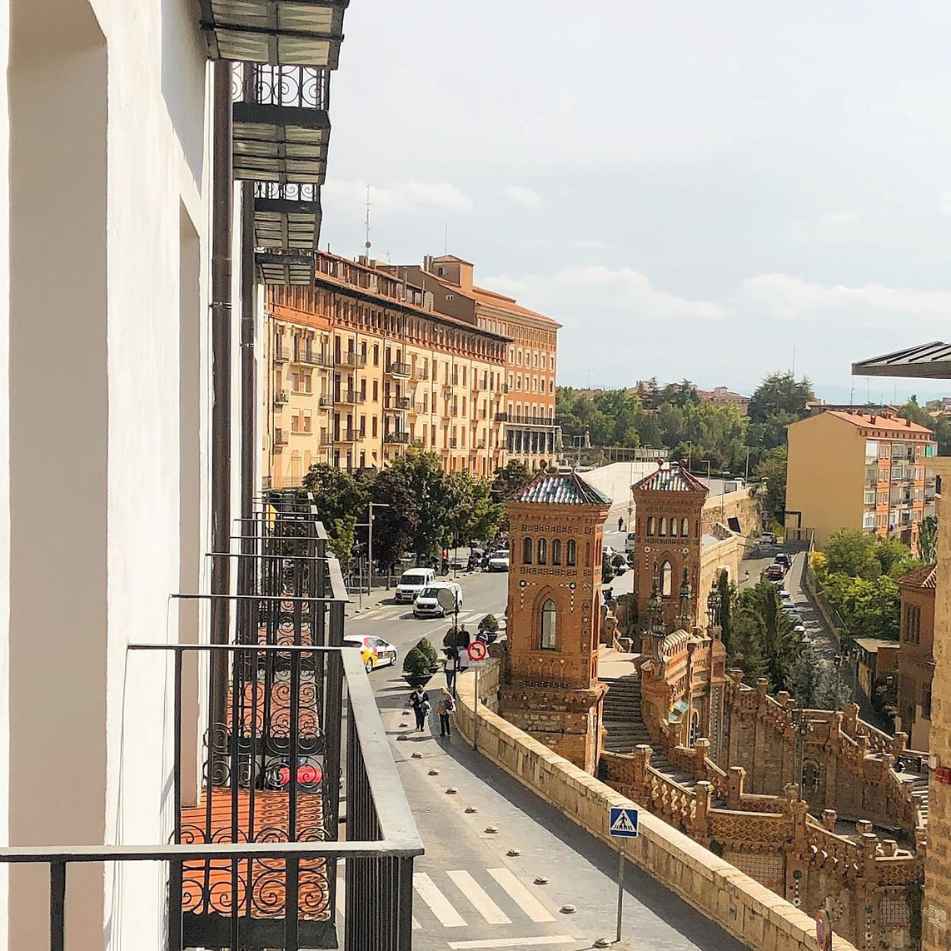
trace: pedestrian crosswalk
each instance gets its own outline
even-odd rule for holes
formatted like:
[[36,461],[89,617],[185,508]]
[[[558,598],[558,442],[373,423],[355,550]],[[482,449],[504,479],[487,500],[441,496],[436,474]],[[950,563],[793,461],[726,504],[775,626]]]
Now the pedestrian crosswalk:
[[[412,617],[412,606],[408,605],[399,606],[385,605],[353,616],[353,621],[367,621],[384,622],[395,621],[407,616]],[[459,613],[459,624],[477,625],[488,612],[482,611]],[[452,621],[451,617],[433,619],[437,622]],[[501,615],[501,610],[497,613]]]
[[[413,876],[414,900],[413,928],[417,930],[454,929],[489,926],[540,924],[554,922],[556,918],[536,894],[508,868],[498,868],[416,871]],[[338,869],[336,908],[340,918],[344,917],[346,905],[344,871],[342,862]],[[509,947],[504,945],[457,942],[450,947]],[[527,938],[518,938],[525,946],[529,946]],[[487,942],[496,939],[481,939]]]

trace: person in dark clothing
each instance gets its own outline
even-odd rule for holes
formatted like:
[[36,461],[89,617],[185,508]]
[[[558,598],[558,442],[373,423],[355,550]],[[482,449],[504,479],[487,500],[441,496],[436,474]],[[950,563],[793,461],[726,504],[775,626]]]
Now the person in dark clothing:
[[448,691],[444,690],[437,705],[437,713],[439,717],[440,725],[440,736],[448,737],[451,735],[450,724],[450,717],[455,711],[455,704],[451,695]]
[[416,731],[422,730],[425,725],[430,709],[430,705],[428,695],[421,687],[417,687],[410,695],[409,700],[409,704],[413,707],[416,723]]
[[445,649],[445,655],[444,670],[446,681],[446,689],[451,692],[454,688],[458,661],[458,652],[457,648],[453,646]]

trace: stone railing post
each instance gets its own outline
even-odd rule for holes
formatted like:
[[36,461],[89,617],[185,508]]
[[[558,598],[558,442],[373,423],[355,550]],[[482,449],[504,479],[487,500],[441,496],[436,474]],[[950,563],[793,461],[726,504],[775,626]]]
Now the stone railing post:
[[894,756],[900,756],[908,747],[908,734],[904,732],[896,732],[891,741],[891,751]]
[[712,784],[707,781],[699,781],[694,789],[695,808],[693,817],[689,822],[689,833],[694,840],[707,847],[710,841],[709,819],[713,790]]
[[707,762],[711,745],[709,740],[705,738],[698,738],[694,744],[694,779],[701,780],[707,778]]
[[761,697],[766,697],[768,693],[769,682],[767,678],[762,677],[757,679],[756,686],[757,691]]
[[833,809],[825,809],[822,814],[822,824],[825,829],[830,832],[835,833],[837,821],[837,812]]
[[743,793],[746,772],[744,768],[739,766],[734,766],[729,768],[727,775],[727,780],[728,784],[727,793],[728,808],[735,810],[740,808],[740,804]]
[[857,733],[857,727],[860,709],[858,705],[854,703],[847,704],[843,712],[844,726],[845,730],[850,736],[855,737]]
[[648,770],[652,754],[652,746],[645,744],[640,744],[635,749],[633,753],[632,772],[632,779],[635,790],[639,793],[645,789],[648,784]]

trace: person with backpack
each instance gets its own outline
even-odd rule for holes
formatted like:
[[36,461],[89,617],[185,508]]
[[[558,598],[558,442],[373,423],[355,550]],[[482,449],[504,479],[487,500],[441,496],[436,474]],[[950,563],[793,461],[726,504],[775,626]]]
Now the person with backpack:
[[413,707],[416,723],[416,731],[422,730],[425,724],[431,708],[428,695],[421,687],[416,687],[410,695],[409,700],[409,704]]
[[450,722],[450,716],[455,713],[455,703],[451,695],[448,690],[443,690],[436,709],[440,724],[440,736],[451,737]]

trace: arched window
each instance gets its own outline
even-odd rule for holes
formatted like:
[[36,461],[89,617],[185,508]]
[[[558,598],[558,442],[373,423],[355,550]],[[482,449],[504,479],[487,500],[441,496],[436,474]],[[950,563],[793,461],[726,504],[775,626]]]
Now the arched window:
[[529,565],[532,564],[532,549],[533,545],[531,537],[526,536],[523,541],[523,547],[522,558],[523,564]]
[[689,522],[686,517],[681,520],[681,534],[684,538],[689,536]]
[[537,544],[537,564],[544,565],[547,563],[547,540],[543,538],[539,538]]
[[672,567],[670,562],[665,562],[662,567],[661,572],[661,592],[664,597],[668,597],[672,595]]
[[667,534],[667,523],[668,525],[667,517],[663,517],[660,519],[659,530],[659,535],[664,538]]
[[540,642],[541,649],[545,649],[552,650],[557,649],[557,622],[556,603],[551,599],[547,599],[542,605],[541,611],[540,624],[541,635]]
[[568,566],[576,566],[576,541],[573,539],[568,539],[566,547],[566,562]]
[[558,539],[553,539],[551,545],[551,559],[552,565],[561,565],[561,541]]
[[677,537],[678,533],[678,520],[673,516],[670,521],[670,533],[671,537]]
[[647,534],[652,537],[655,533],[655,516],[650,516],[647,520]]

